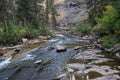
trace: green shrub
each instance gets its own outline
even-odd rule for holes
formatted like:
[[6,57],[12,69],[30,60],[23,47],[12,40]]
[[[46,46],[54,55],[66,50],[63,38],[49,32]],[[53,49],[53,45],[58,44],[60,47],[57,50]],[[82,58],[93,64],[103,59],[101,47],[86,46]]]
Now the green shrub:
[[19,41],[20,37],[19,32],[18,34],[19,29],[18,26],[13,25],[9,25],[8,32],[9,33],[3,32],[0,34],[0,43],[3,44],[15,44]]
[[73,29],[75,32],[82,33],[87,33],[91,31],[91,29],[90,24],[89,24],[85,22],[80,22],[76,24]]
[[114,31],[115,35],[117,38],[120,37],[120,21],[119,19],[116,23],[115,28],[114,26]]
[[40,35],[51,35],[51,34],[48,28],[44,27],[42,28],[36,29],[30,26],[23,27],[14,25],[13,24],[9,24],[8,27],[8,33],[4,32],[2,28],[0,28],[0,44],[16,44],[21,41],[21,38],[28,38],[29,39],[34,38]]
[[97,23],[99,23],[93,28],[93,32],[94,31],[97,33],[103,33],[110,34],[114,34],[114,28],[116,24],[115,23],[117,19],[118,15],[117,11],[113,6],[109,5],[107,6],[106,7],[106,11],[103,12],[103,17],[101,18],[96,18]]
[[41,28],[39,31],[40,34],[43,35],[52,35],[52,33],[51,33],[49,28],[48,27],[43,27],[45,28]]
[[112,47],[118,42],[117,39],[114,38],[114,36],[105,36],[101,38],[101,40],[104,46],[111,48]]

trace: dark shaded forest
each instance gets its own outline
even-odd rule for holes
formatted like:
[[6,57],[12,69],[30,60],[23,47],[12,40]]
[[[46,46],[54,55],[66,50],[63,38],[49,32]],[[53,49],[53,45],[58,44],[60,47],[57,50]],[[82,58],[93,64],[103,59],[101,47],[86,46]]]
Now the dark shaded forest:
[[46,2],[43,0],[28,0],[30,1],[26,0],[1,0],[0,3],[0,44],[17,44],[20,40],[21,42],[21,38],[34,38],[39,35],[46,35],[50,34],[50,31],[48,29],[49,21],[49,17],[50,13],[52,16],[52,20],[51,18],[53,26],[56,26],[55,16],[56,14],[54,7],[54,1],[52,0],[46,0]]

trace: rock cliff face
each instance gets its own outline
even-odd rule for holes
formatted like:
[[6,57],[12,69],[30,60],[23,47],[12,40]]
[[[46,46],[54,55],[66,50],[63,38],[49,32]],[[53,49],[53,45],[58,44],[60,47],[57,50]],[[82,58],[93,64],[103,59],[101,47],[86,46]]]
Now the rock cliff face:
[[67,24],[76,23],[77,22],[86,20],[88,18],[88,14],[87,5],[85,4],[85,0],[58,0],[58,3],[56,0],[55,4],[56,3],[60,4],[56,7],[57,13],[58,11],[59,16],[57,16],[57,21],[60,22],[60,25],[61,23],[66,25]]

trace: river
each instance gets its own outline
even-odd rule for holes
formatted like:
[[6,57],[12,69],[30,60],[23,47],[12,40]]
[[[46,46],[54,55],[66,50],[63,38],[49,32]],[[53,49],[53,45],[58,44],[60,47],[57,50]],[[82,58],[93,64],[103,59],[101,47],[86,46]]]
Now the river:
[[[109,53],[102,52],[98,49],[95,49],[95,48],[90,45],[92,45],[89,40],[85,40],[69,37],[67,37],[61,34],[56,34],[56,37],[55,37],[51,39],[43,46],[28,52],[26,55],[24,55],[21,57],[11,61],[10,58],[0,62],[0,80],[88,80],[86,79],[91,80],[89,79],[96,80],[119,80],[120,78],[120,65],[116,58],[110,55],[107,54]],[[57,47],[55,46],[66,46],[67,50],[62,52],[57,52]],[[76,50],[73,48],[77,46],[81,47],[80,48]],[[50,50],[48,49],[52,47],[52,49]]]

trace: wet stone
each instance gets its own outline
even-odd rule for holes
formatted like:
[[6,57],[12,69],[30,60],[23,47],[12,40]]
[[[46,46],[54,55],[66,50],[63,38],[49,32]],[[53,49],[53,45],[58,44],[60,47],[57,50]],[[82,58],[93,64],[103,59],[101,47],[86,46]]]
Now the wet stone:
[[80,48],[80,46],[76,46],[75,48],[74,46],[74,50],[79,50]]
[[50,51],[56,48],[52,47],[48,47],[49,52]]
[[39,60],[35,62],[35,64],[39,64],[42,63],[42,60]]

